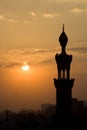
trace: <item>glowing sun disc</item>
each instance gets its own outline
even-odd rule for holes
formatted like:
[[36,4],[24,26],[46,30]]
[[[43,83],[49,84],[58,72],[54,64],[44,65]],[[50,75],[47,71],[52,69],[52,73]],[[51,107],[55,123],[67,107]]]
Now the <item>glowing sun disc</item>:
[[21,70],[27,71],[31,68],[26,64],[21,67],[23,69]]

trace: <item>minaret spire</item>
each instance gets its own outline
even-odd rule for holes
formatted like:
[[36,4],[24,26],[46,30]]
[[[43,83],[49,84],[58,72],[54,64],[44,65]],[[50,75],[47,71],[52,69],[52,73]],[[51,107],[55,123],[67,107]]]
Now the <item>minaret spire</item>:
[[64,31],[64,23],[63,25],[63,33]]
[[63,28],[62,32],[63,31],[59,37],[59,41],[62,48],[62,52],[61,52],[64,56],[66,53],[66,47],[68,40],[68,38],[65,32],[64,31],[64,25],[63,23],[63,27],[62,30]]

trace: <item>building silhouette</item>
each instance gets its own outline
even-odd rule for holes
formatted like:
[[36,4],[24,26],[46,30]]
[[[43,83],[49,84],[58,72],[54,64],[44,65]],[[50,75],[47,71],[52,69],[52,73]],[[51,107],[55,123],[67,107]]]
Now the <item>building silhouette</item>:
[[56,111],[58,115],[70,115],[72,110],[72,90],[74,83],[74,79],[70,79],[70,67],[72,60],[72,55],[68,55],[66,52],[66,47],[68,40],[68,38],[64,30],[64,26],[63,24],[63,29],[61,35],[59,36],[59,40],[61,48],[61,52],[60,54],[56,54],[55,57],[56,62],[58,71],[58,79],[54,79],[54,83],[56,90]]

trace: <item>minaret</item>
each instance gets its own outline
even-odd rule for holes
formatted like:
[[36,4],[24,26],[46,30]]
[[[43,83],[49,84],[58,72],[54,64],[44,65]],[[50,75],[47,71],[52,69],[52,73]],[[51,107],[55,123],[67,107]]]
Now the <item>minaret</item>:
[[72,106],[72,88],[74,83],[74,79],[70,79],[70,67],[72,60],[72,55],[68,55],[66,52],[66,47],[68,40],[68,38],[64,30],[64,26],[63,24],[63,29],[61,34],[59,38],[59,40],[61,47],[61,54],[57,54],[55,55],[55,59],[57,64],[58,74],[58,79],[54,79],[54,83],[56,90],[56,108],[57,114],[62,115],[69,115],[71,114]]

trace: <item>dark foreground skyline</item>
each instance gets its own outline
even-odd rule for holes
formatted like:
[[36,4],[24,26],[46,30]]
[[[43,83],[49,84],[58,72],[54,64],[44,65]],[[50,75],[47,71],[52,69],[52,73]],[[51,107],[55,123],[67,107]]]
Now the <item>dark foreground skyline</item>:
[[59,129],[62,130],[66,128],[68,130],[77,130],[81,129],[82,130],[87,128],[87,107],[83,107],[82,103],[77,101],[76,99],[73,99],[73,113],[71,117],[64,117],[56,116],[56,106],[51,104],[42,104],[41,110],[36,111],[30,110],[20,110],[19,112],[15,112],[7,110],[0,113],[0,130],[29,130],[27,129],[34,130],[46,130],[50,129],[55,130]]

